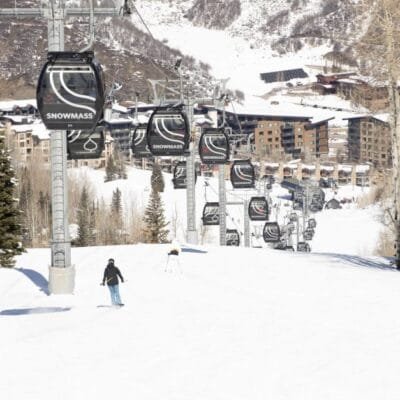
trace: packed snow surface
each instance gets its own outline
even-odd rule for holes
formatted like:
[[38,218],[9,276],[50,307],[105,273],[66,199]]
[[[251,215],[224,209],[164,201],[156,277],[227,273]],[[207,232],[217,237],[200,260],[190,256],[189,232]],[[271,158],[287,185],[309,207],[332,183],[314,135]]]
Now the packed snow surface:
[[[35,399],[90,399],[135,398],[143,400],[264,399],[282,400],[339,399],[398,399],[400,392],[398,373],[400,366],[400,320],[396,317],[400,300],[400,275],[382,259],[336,254],[313,254],[289,253],[266,249],[202,247],[184,247],[180,258],[180,267],[174,263],[171,272],[165,272],[168,244],[73,248],[72,261],[76,268],[76,289],[74,295],[46,295],[47,267],[50,255],[48,249],[31,250],[17,259],[17,269],[0,269],[0,331],[3,344],[0,351],[0,396],[6,400]],[[121,286],[121,295],[126,307],[119,309],[97,306],[110,304],[107,288],[99,286],[108,257],[114,257],[126,280]]]

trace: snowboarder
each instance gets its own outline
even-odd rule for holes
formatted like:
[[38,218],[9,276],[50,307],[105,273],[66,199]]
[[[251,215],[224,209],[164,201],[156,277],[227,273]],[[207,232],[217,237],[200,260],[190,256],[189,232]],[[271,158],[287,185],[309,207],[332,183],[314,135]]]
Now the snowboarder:
[[[182,272],[179,260],[179,255],[181,251],[181,248],[177,240],[174,239],[171,244],[170,251],[169,249],[167,261],[165,269],[166,273],[168,271],[172,272],[173,268],[172,269],[173,265],[179,266],[180,272]],[[170,264],[170,260],[172,260],[171,262]]]
[[100,284],[104,286],[106,282],[110,292],[112,305],[123,306],[120,298],[119,289],[119,283],[118,276],[123,283],[124,279],[120,271],[114,264],[114,259],[110,258],[104,272],[102,284]]

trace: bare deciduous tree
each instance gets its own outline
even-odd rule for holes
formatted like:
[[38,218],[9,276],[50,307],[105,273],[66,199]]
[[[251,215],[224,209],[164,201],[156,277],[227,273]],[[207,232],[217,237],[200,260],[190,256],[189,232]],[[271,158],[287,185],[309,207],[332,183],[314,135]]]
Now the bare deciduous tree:
[[400,173],[399,169],[400,165],[400,96],[399,92],[400,70],[400,9],[398,0],[363,0],[362,4],[365,8],[362,11],[368,10],[370,17],[370,22],[366,33],[360,43],[358,50],[370,75],[373,75],[377,80],[386,82],[389,94],[390,125],[392,145],[393,164],[392,173],[392,183],[393,189],[391,206],[388,212],[393,225],[395,234],[396,262],[397,269],[400,269]]

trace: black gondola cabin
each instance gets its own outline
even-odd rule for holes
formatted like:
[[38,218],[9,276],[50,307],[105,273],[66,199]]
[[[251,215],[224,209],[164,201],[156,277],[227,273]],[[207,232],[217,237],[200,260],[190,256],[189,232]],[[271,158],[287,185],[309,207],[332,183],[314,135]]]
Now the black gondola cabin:
[[[172,181],[174,186],[174,189],[186,189],[187,187],[187,180],[186,182],[187,177],[186,170],[187,166],[186,165],[186,161],[179,161],[175,166],[173,172],[173,177]],[[197,171],[195,171],[195,183],[197,180]]]
[[94,131],[84,131],[80,130],[74,131],[67,131],[67,149],[68,159],[93,159],[100,158],[103,151],[105,147],[104,126],[100,125],[96,127]]
[[239,232],[235,229],[228,229],[226,232],[226,245],[229,246],[239,246],[240,244],[240,236]]
[[185,114],[181,110],[173,109],[168,110],[162,109],[156,109],[151,116],[147,126],[147,142],[150,152],[155,156],[181,156],[186,154],[189,150],[190,136],[190,129],[188,121]]
[[92,51],[82,53],[72,52],[49,52],[47,61],[41,71],[37,87],[37,103],[39,112],[46,128],[52,130],[93,130],[102,116],[105,98],[104,93],[104,83],[101,66],[95,59]]
[[237,160],[233,162],[231,168],[230,177],[233,188],[243,189],[250,188],[254,188],[255,184],[255,173],[254,168],[250,161],[251,160]]
[[229,139],[225,131],[220,129],[214,128],[206,128],[202,133],[199,143],[199,153],[202,163],[208,165],[224,164],[229,161],[230,151]]
[[248,210],[250,220],[255,221],[267,221],[269,217],[269,211],[267,199],[264,197],[252,197],[250,200]]
[[135,158],[148,158],[153,156],[149,149],[147,143],[146,135],[147,131],[147,124],[140,124],[134,129],[132,137],[131,146],[132,153]]
[[217,202],[207,202],[204,207],[202,217],[203,225],[219,225],[219,203]]
[[280,241],[280,230],[279,226],[277,222],[266,222],[264,226],[263,233],[263,238],[266,243],[276,243]]

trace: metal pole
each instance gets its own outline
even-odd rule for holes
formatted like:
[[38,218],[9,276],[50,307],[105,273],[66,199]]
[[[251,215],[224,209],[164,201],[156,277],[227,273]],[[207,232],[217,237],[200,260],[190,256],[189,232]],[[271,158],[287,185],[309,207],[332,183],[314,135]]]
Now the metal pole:
[[[71,246],[69,233],[68,216],[68,191],[67,168],[67,136],[65,131],[55,130],[50,133],[51,170],[52,224],[51,257],[51,264],[49,268],[49,291],[53,294],[70,294],[74,292],[75,271],[74,266],[71,266]],[[60,2],[58,1],[53,13],[48,12],[48,51],[64,51],[64,32],[65,10],[61,8]]]
[[185,107],[190,129],[193,136],[193,140],[190,145],[190,155],[186,159],[187,188],[186,190],[187,206],[187,242],[191,244],[198,244],[198,236],[196,228],[196,212],[195,201],[196,203],[195,194],[196,196],[195,187],[195,160],[196,140],[194,136],[194,131],[192,131],[192,117],[193,109],[190,103],[190,98]]
[[244,202],[244,246],[246,247],[250,247],[250,221],[249,217],[248,208],[249,202],[247,198],[246,198]]
[[[53,294],[70,294],[74,292],[75,273],[74,266],[71,266],[71,248],[68,223],[68,197],[67,174],[67,146],[66,131],[51,131],[50,138],[51,167],[52,209],[52,230],[51,253],[51,264],[49,268],[49,291]],[[119,16],[119,10],[115,9],[94,9],[66,8],[61,0],[55,0],[54,8],[26,8],[0,9],[0,17],[45,17],[48,22],[48,51],[64,51],[64,30],[65,20],[68,15],[79,16],[92,16],[96,14],[103,16]]]
[[223,165],[218,165],[218,178],[219,188],[218,192],[219,196],[219,228],[220,246],[226,246],[226,197],[225,174],[225,165],[221,164]]

